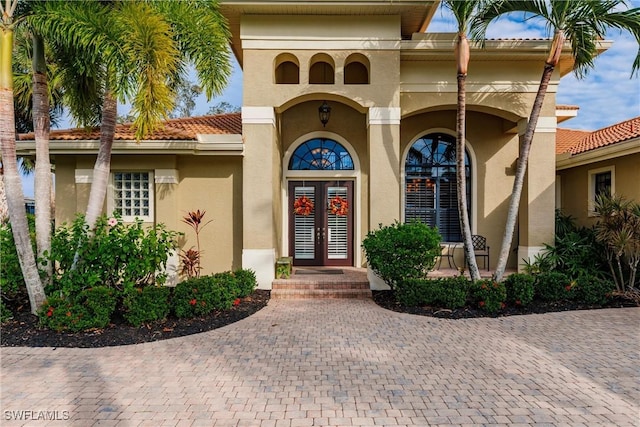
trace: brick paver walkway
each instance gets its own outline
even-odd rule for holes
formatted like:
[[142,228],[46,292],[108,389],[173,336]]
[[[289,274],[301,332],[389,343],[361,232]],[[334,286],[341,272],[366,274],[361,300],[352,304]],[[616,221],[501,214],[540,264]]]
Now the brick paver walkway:
[[[570,312],[502,318],[451,321],[400,314],[381,309],[371,301],[339,300],[271,301],[267,307],[248,319],[215,331],[162,342],[101,349],[1,348],[2,426],[242,426],[497,425],[634,426],[640,423],[638,327],[640,308]],[[14,421],[20,416],[58,418],[53,421]]]

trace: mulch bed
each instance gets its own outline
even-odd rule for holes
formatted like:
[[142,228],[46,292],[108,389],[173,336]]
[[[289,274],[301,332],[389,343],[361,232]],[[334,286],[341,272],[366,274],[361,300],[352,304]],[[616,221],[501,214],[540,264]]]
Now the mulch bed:
[[[125,324],[121,319],[117,319],[106,328],[77,333],[60,333],[39,327],[37,318],[28,312],[28,305],[24,305],[22,310],[15,314],[13,319],[2,325],[0,329],[0,338],[1,346],[12,347],[18,346],[27,347],[62,347],[91,348],[126,345],[162,340],[204,332],[223,327],[252,315],[267,305],[270,297],[270,290],[257,290],[251,295],[241,300],[240,304],[228,310],[215,312],[203,317],[180,319],[173,317],[136,327]],[[606,306],[588,306],[569,301],[560,303],[548,303],[536,302],[525,308],[508,307],[497,314],[490,315],[479,309],[469,307],[453,310],[424,306],[420,307],[409,307],[399,304],[395,299],[392,291],[373,291],[373,299],[381,307],[398,312],[449,319],[458,319],[484,317],[494,317],[575,310],[604,308],[635,307],[639,305],[630,300],[619,298],[612,299]]]
[[134,327],[117,320],[106,328],[76,333],[60,333],[39,327],[37,317],[30,314],[28,306],[13,316],[14,318],[1,326],[0,331],[1,346],[46,347],[65,347],[88,348],[127,345],[161,340],[204,332],[222,327],[248,317],[263,308],[269,300],[271,291],[263,290],[256,290],[253,294],[241,300],[240,304],[228,310],[214,312],[206,316],[193,318],[180,318],[170,317],[164,320],[145,324],[139,327]]
[[550,303],[539,301],[534,301],[526,307],[514,307],[508,306],[496,314],[489,314],[479,308],[467,307],[452,310],[426,306],[411,307],[403,305],[396,301],[392,291],[373,291],[373,299],[380,306],[393,311],[417,315],[428,316],[449,319],[460,319],[484,317],[499,317],[515,315],[536,314],[552,312],[558,312],[574,310],[585,310],[607,308],[638,307],[638,304],[632,300],[616,297],[610,300],[608,304],[601,306],[596,306],[577,303],[573,301],[566,301]]

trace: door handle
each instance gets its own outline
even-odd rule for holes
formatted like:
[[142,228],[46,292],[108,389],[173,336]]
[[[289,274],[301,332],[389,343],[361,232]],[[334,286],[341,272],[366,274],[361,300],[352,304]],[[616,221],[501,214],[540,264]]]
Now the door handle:
[[319,242],[321,239],[320,231],[320,227],[318,227],[316,231],[316,242]]

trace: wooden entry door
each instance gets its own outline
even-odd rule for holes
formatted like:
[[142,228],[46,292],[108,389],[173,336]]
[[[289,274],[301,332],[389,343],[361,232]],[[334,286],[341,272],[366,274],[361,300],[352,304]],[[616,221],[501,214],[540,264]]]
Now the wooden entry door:
[[[354,215],[353,192],[353,181],[290,181],[288,189],[289,209],[289,252],[293,259],[293,264],[297,266],[353,266],[353,221]],[[313,209],[306,212],[302,209],[296,213],[296,204],[302,197],[306,197],[313,205]],[[347,202],[346,209],[336,210],[341,199]]]

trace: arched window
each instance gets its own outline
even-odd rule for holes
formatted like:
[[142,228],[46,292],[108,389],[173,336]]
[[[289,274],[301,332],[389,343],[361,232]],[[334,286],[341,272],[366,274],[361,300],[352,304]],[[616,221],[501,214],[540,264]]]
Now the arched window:
[[344,84],[369,84],[369,60],[364,55],[357,53],[359,54],[353,54],[348,57],[345,62],[344,73]]
[[335,80],[334,70],[335,66],[333,58],[325,53],[318,53],[312,57],[310,61],[309,78],[309,84],[334,84]]
[[296,56],[289,53],[282,53],[277,56],[275,60],[275,84],[299,84],[299,62]]
[[316,138],[305,142],[298,147],[294,152],[289,163],[288,170],[354,170],[353,160],[347,150],[340,144],[334,140],[322,138]]
[[[432,226],[437,226],[444,242],[458,242],[462,241],[457,202],[456,157],[455,137],[441,133],[427,134],[415,142],[410,149],[405,162],[405,221],[417,219]],[[471,211],[470,188],[470,163],[468,153],[465,153],[466,185],[467,206]]]

